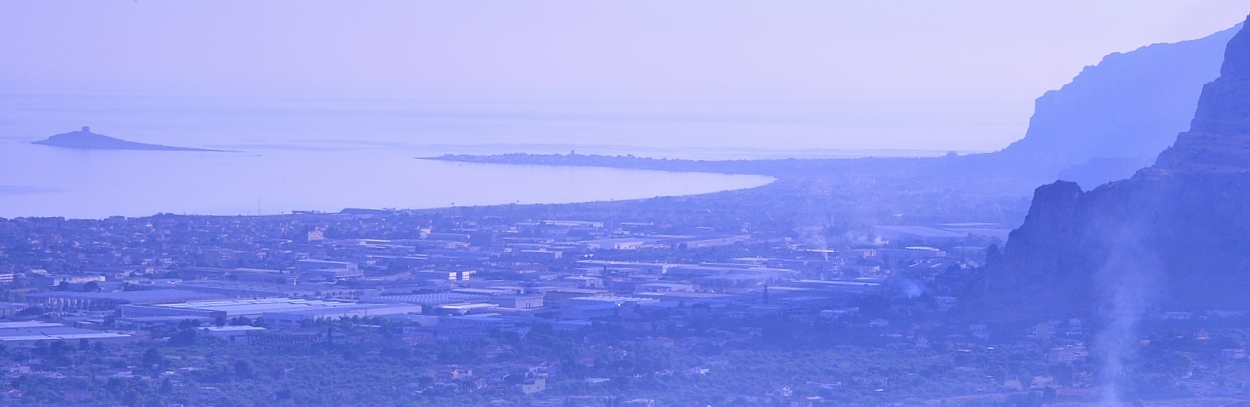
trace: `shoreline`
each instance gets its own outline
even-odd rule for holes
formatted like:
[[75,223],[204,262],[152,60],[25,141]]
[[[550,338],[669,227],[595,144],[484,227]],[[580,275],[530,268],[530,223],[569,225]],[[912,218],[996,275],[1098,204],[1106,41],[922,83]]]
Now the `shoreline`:
[[[42,150],[31,156],[12,151],[13,157],[29,157],[37,169],[30,171],[10,171],[8,179],[0,179],[0,218],[106,219],[113,216],[148,217],[163,214],[216,217],[289,215],[299,212],[338,213],[348,210],[423,211],[473,207],[502,207],[510,205],[548,205],[589,204],[647,200],[659,197],[686,197],[756,188],[773,184],[778,178],[759,174],[730,174],[652,169],[583,167],[577,169],[532,165],[524,169],[501,167],[507,163],[467,163],[473,166],[442,160],[414,160],[410,155],[392,154],[386,157],[364,154],[289,153],[254,156],[198,156],[191,159],[139,151],[112,151],[108,155],[85,158],[76,150],[46,149],[27,144],[29,148]],[[117,168],[119,164],[142,156],[145,169]],[[239,168],[228,173],[211,171],[226,165]],[[332,159],[343,159],[342,166],[319,165]],[[272,176],[256,177],[252,173],[268,173]]]

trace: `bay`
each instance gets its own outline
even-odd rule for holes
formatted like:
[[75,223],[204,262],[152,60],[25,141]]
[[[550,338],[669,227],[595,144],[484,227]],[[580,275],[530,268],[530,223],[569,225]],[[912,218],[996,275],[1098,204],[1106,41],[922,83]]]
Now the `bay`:
[[275,149],[214,152],[79,150],[29,144],[25,140],[0,139],[0,217],[49,216],[73,218],[102,218],[110,216],[145,216],[161,213],[209,215],[265,215],[307,210],[334,212],[347,208],[380,208],[413,209],[459,206],[607,201],[705,193],[756,187],[773,181],[765,176],[650,171],[602,168],[476,164],[417,159],[420,153],[409,149],[361,148],[338,150],[287,150]]

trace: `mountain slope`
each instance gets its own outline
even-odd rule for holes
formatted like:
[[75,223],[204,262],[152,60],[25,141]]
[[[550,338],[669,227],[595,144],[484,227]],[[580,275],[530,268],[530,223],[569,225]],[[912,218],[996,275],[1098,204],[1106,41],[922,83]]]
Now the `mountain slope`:
[[[1068,84],[1037,99],[1028,130],[1024,138],[993,154],[1000,159],[1054,175],[1067,168],[1065,179],[1087,177],[1086,188],[1091,188],[1103,182],[1127,177],[1148,157],[1153,157],[1170,145],[1176,133],[1185,130],[1194,111],[1202,85],[1218,77],[1225,44],[1240,28],[1235,27],[1204,38],[1176,43],[1150,45],[1125,53],[1114,53],[1104,57],[1100,63],[1086,68]],[[1098,160],[1091,168],[1070,168],[1091,160]],[[1108,173],[1106,164],[1123,168]]]
[[1250,127],[1250,32],[1241,29],[1228,43],[1219,78],[1203,87],[1189,131],[1178,134],[1174,145],[1161,153],[1153,166],[1137,172],[1131,179],[1106,184],[1086,193],[1073,183],[1061,181],[1038,188],[1023,226],[1012,232],[1003,254],[1005,259],[987,272],[986,283],[989,311],[1003,317],[1027,315],[1057,317],[1127,306],[1125,301],[1165,309],[1245,309],[1244,295],[1250,294],[1250,204]]

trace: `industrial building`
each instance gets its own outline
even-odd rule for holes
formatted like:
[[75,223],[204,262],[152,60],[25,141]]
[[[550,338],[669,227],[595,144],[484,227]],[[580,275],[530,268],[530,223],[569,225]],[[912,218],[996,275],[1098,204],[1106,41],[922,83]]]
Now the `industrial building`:
[[530,309],[536,309],[544,306],[544,297],[540,295],[529,295],[525,294],[517,295],[503,294],[504,290],[462,289],[455,292],[420,294],[391,295],[362,298],[361,302],[400,304],[398,303],[417,304],[435,307],[449,305],[473,303],[489,303],[501,308]]
[[108,310],[124,304],[141,305],[176,303],[191,301],[200,301],[226,298],[222,295],[185,290],[167,289],[155,290],[128,291],[114,292],[88,292],[56,291],[26,294],[26,298],[28,305],[40,307],[52,311],[95,310]]
[[135,339],[130,335],[122,333],[98,331],[69,327],[62,324],[38,321],[16,321],[12,322],[0,322],[0,343],[7,345],[31,346],[40,341],[80,341],[85,339],[91,342],[114,343],[126,343]]
[[363,277],[364,274],[355,263],[307,259],[303,259],[296,262],[295,267],[296,271],[304,278],[322,278],[328,280],[340,280]]
[[392,304],[313,300],[284,298],[269,298],[267,299],[246,299],[211,301],[200,301],[174,304],[128,305],[120,307],[122,316],[129,317],[180,316],[191,318],[243,317],[254,318],[258,317],[275,326],[298,326],[301,321],[310,320],[391,315],[421,312],[421,306],[416,304]]

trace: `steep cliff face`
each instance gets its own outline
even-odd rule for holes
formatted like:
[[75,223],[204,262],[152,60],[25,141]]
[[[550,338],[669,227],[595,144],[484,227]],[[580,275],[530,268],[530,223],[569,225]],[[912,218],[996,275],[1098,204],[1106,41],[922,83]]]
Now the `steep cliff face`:
[[1204,86],[1190,130],[1178,136],[1174,145],[1160,154],[1154,169],[1165,173],[1188,172],[1201,173],[1244,172],[1250,169],[1250,35],[1238,33],[1228,44],[1220,77]]
[[[1037,188],[1029,212],[1023,225],[1009,235],[1009,243],[1006,248],[1004,266],[1022,272],[1005,276],[1004,283],[1017,284],[1031,284],[1054,275],[1038,273],[1043,270],[1060,270],[1068,268],[1063,264],[1069,257],[1062,246],[1051,247],[1056,241],[1071,241],[1076,235],[1078,205],[1083,195],[1081,188],[1075,183],[1060,181]],[[1030,250],[1033,248],[1046,248],[1049,250]]]
[[[1202,84],[1209,82],[1218,76],[1225,45],[1236,31],[1235,27],[1201,39],[1169,44],[1154,44],[1130,52],[1107,55],[1097,66],[1087,67],[1070,83],[1037,99],[1035,110],[1025,137],[994,155],[1015,166],[1024,166],[1052,177],[1068,168],[1064,180],[1080,179],[1087,188],[1115,179],[1123,179],[1144,166],[1136,164],[1155,156],[1170,144],[1177,133],[1185,130],[1194,111]],[[1097,165],[1078,166],[1091,160],[1101,160]],[[1113,167],[1106,166],[1110,159],[1114,161]]]
[[1105,304],[1111,292],[1128,283],[1147,294],[1154,306],[1171,309],[1250,309],[1243,299],[1250,291],[1250,32],[1241,29],[1228,43],[1219,78],[1203,87],[1189,131],[1179,134],[1174,145],[1161,153],[1153,166],[1137,172],[1131,179],[1106,184],[1084,194],[1074,183],[1059,182],[1038,188],[1029,214],[1022,227],[1012,232],[1004,250],[1004,261],[987,275],[987,303],[1005,315],[1059,316],[1088,313]]

